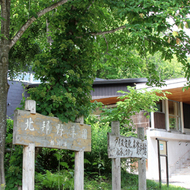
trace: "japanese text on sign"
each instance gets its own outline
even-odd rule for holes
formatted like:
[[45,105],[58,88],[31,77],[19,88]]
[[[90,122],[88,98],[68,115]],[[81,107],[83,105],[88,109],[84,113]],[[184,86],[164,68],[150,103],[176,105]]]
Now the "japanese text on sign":
[[147,158],[147,142],[145,141],[143,141],[137,138],[131,137],[123,137],[125,136],[116,137],[116,136],[109,133],[108,134],[108,157],[111,158],[119,158],[117,157],[124,158]]
[[87,125],[83,124],[75,123],[63,123],[57,118],[44,116],[40,114],[31,115],[29,111],[17,110],[15,112],[13,143],[14,144],[28,145],[30,143],[35,143],[35,147],[44,147],[64,149],[75,150],[77,151],[82,150],[87,151],[91,151],[91,127]]

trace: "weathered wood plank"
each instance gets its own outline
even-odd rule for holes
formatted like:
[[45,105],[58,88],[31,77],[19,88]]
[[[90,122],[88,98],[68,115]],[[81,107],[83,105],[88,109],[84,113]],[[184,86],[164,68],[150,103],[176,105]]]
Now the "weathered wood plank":
[[112,190],[117,190],[115,189],[120,190],[121,188],[121,165],[120,158],[113,158],[112,161]]
[[35,165],[35,144],[30,142],[28,146],[24,146],[23,151],[23,166],[22,183],[22,190],[34,190],[34,181]]
[[[77,190],[84,190],[84,151],[79,151],[75,152],[75,166],[74,181],[74,189]],[[84,118],[83,116],[79,118],[77,118],[76,122],[82,124],[84,124]]]
[[26,100],[25,103],[25,110],[29,110],[31,112],[29,113],[36,114],[36,101],[32,100]]
[[140,139],[133,137],[117,136],[113,134],[109,133],[108,134],[108,157],[111,158],[147,158],[147,141],[143,141]]
[[76,123],[63,123],[57,118],[53,117],[49,117],[39,114],[32,114],[28,111],[19,110],[15,110],[14,121],[13,144],[27,145],[34,142],[36,147],[45,147],[63,149],[67,149],[77,151],[91,151],[91,128],[89,125]]
[[[112,158],[112,190],[120,190],[121,188],[121,171],[120,158]],[[118,139],[120,136],[120,122],[116,121],[115,121],[111,123],[112,133],[112,135],[116,136]],[[109,148],[108,151],[109,153]],[[109,140],[108,141],[109,143]]]
[[[144,190],[148,189],[146,187],[146,159],[147,158],[143,157],[142,158],[138,160],[138,173],[139,171],[138,180],[138,190]],[[137,134],[139,139],[143,142],[144,142],[144,129],[143,127],[139,127],[138,129],[137,127]]]
[[75,153],[75,170],[74,185],[74,189],[77,190],[83,190],[84,188],[84,151],[78,151],[76,152]]

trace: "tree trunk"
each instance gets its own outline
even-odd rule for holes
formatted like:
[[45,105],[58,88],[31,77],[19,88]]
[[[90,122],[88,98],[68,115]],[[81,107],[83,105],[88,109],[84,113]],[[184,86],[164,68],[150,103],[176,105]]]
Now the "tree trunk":
[[8,52],[7,48],[3,45],[3,47],[0,43],[0,184],[5,184],[4,164],[4,159],[5,145],[6,129],[6,125],[7,101],[8,85],[7,81],[8,63]]
[[4,163],[5,144],[6,130],[6,123],[7,103],[7,98],[8,88],[9,86],[7,81],[8,63],[8,57],[10,48],[9,40],[9,36],[10,16],[10,0],[2,0],[0,1],[1,5],[1,17],[3,18],[1,21],[1,34],[2,36],[0,40],[0,185],[5,183]]

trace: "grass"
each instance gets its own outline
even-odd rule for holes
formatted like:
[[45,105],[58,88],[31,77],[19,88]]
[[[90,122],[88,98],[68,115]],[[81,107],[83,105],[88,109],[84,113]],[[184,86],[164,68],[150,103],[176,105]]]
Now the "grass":
[[[111,177],[107,177],[106,179],[100,178],[96,177],[98,178],[93,179],[85,178],[84,190],[112,190],[111,183]],[[121,190],[138,190],[138,176],[124,172],[122,172],[121,175]],[[156,182],[151,180],[147,180],[147,190],[160,190],[159,185],[160,184]],[[183,188],[170,185],[167,188],[167,185],[162,185],[162,190],[186,190],[186,188]]]
[[[57,173],[53,174],[49,171],[45,174],[39,174],[37,177],[35,188],[37,190],[37,189],[42,190],[40,189],[47,190],[74,190],[74,180],[73,175],[71,175],[68,171],[61,174],[62,175],[55,174]],[[105,176],[98,176],[98,174],[90,173],[92,174],[85,174],[84,189],[85,190],[112,190],[112,184],[111,173],[110,173]],[[121,190],[138,190],[138,175],[130,174],[123,170],[122,169],[121,176]],[[156,182],[151,180],[147,180],[147,190],[160,190],[159,185],[160,184]],[[170,185],[168,188],[166,185],[162,185],[162,186],[161,190],[186,190],[185,188],[177,187]],[[0,186],[0,190],[2,189]]]

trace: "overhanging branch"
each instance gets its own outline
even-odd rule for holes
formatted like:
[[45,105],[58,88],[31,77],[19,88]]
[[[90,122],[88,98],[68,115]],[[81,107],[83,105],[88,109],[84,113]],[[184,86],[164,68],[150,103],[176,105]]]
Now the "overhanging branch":
[[116,32],[116,31],[126,28],[125,24],[124,26],[121,26],[115,29],[107,31],[100,32],[94,33],[89,33],[94,36],[107,34]]
[[37,13],[37,18],[33,17],[32,17],[24,24],[13,38],[11,41],[10,46],[11,49],[15,44],[21,37],[23,34],[34,21],[38,18],[42,16],[46,13],[49,12],[57,7],[62,5],[68,2],[69,1],[71,0],[62,0],[42,10]]
[[[94,36],[103,35],[113,33],[119,30],[126,28],[125,24],[124,26],[121,26],[112,30],[109,30],[101,32],[93,32],[89,33],[89,35]],[[78,36],[75,38],[82,38],[82,36]],[[105,35],[104,38],[105,40]]]

